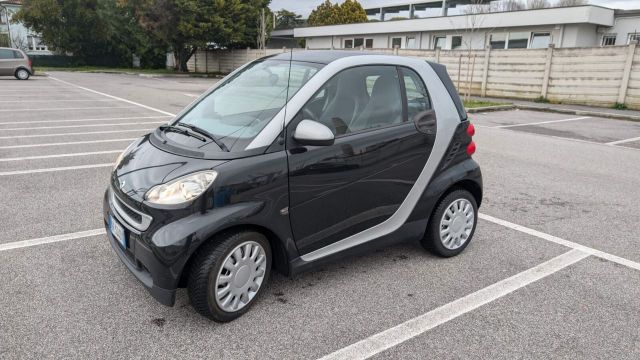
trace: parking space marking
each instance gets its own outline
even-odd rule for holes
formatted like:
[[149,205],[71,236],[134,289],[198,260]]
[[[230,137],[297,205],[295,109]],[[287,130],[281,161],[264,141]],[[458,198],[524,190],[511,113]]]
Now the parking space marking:
[[321,358],[322,360],[353,359],[366,359],[415,337],[423,333],[480,307],[561,270],[586,258],[591,255],[580,250],[574,249],[541,264],[479,290],[398,325],[373,335]]
[[640,263],[630,260],[611,254],[586,246],[545,233],[520,225],[504,220],[496,218],[486,214],[480,213],[479,218],[523,233],[537,237],[544,240],[568,247],[616,263],[636,270],[640,270]]
[[57,154],[51,155],[29,156],[25,157],[5,158],[0,158],[0,162],[22,161],[27,160],[45,159],[54,158],[72,157],[98,155],[105,154],[120,153],[125,149],[120,149],[118,150],[112,150],[89,152],[75,153]]
[[88,127],[103,127],[122,126],[137,125],[156,124],[165,123],[165,121],[151,121],[149,122],[138,122],[126,123],[104,124],[95,124],[73,125],[51,126],[33,127],[11,128],[6,128],[0,129],[3,131],[11,131],[28,130],[51,129],[75,128]]
[[186,93],[184,93],[182,94],[188,97],[191,97],[196,98],[200,96],[198,95]]
[[133,106],[115,106],[111,107],[85,107],[63,108],[39,108],[17,109],[0,109],[0,112],[22,112],[29,111],[27,112],[36,111],[57,111],[80,110],[88,110],[111,109],[119,109],[136,108]]
[[0,137],[0,139],[9,139],[26,138],[49,137],[55,136],[80,135],[106,134],[131,132],[140,131],[149,131],[154,129],[144,128],[146,129],[138,129],[116,130],[103,131],[89,132],[67,133],[40,134],[28,135],[4,136]]
[[552,120],[547,121],[535,122],[520,124],[501,125],[490,127],[493,128],[507,128],[524,126],[535,125],[536,125],[565,122],[581,120],[590,118],[592,117],[586,116],[582,117],[579,117],[566,119]]
[[28,103],[49,102],[107,102],[114,101],[116,100],[100,99],[51,99],[49,100],[0,100],[0,103]]
[[615,141],[606,143],[608,145],[616,145],[625,143],[632,142],[640,140],[640,137],[634,137],[636,138],[632,138]]
[[59,146],[71,145],[88,144],[103,143],[112,142],[118,142],[133,141],[137,138],[122,138],[120,139],[114,139],[92,140],[81,141],[69,142],[45,143],[36,144],[18,145],[0,146],[0,150],[5,149],[11,149],[28,148],[36,147]]
[[109,167],[114,165],[114,163],[103,163],[101,164],[94,164],[74,166],[63,167],[49,168],[45,168],[26,170],[12,171],[4,172],[0,172],[0,176],[8,176],[38,173],[53,172],[75,170],[95,168],[105,167]]
[[74,119],[52,120],[21,121],[0,122],[0,126],[5,125],[12,124],[25,124],[48,123],[71,122],[79,122],[102,121],[129,120],[142,119],[147,119],[166,118],[169,116],[163,115],[158,116],[145,116],[123,117],[101,118],[94,118]]
[[48,75],[48,78],[74,87],[80,89],[93,93],[108,97],[117,100],[134,105],[170,116],[175,116],[175,114],[171,113],[155,108],[135,102],[122,98],[111,95],[94,90],[84,87],[62,80],[56,78]]
[[96,229],[78,232],[40,238],[27,240],[8,243],[0,244],[0,251],[4,251],[21,248],[51,243],[82,238],[106,234],[105,229],[101,228],[100,229]]

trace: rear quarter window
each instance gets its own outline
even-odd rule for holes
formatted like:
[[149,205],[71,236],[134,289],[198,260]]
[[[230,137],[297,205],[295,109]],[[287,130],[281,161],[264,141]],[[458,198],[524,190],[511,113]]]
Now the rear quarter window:
[[24,57],[21,52],[17,51],[14,50],[13,53],[13,57],[16,59],[24,59]]

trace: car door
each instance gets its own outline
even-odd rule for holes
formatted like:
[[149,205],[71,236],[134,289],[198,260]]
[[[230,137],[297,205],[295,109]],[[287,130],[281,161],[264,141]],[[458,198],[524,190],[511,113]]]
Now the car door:
[[[289,214],[293,233],[299,251],[303,255],[367,229],[386,220],[398,209],[425,165],[435,140],[435,132],[421,132],[416,125],[416,117],[429,113],[430,103],[424,83],[413,70],[393,66],[370,65],[346,69],[333,76],[303,107],[288,126],[287,136],[290,200]],[[314,120],[327,126],[335,133],[335,143],[328,146],[302,146],[291,137],[296,125],[304,119]]]
[[13,50],[9,49],[0,49],[0,76],[8,76],[13,75],[13,65],[14,57]]

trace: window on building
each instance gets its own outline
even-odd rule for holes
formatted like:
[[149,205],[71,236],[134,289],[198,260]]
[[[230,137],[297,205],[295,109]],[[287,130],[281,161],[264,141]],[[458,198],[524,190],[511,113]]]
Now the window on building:
[[630,44],[632,40],[633,41],[640,41],[640,33],[629,33],[628,38],[628,40],[627,44]]
[[43,51],[47,51],[48,49],[48,48],[43,42],[41,37],[34,37],[34,39],[36,50]]
[[441,48],[439,49],[445,48],[446,41],[446,37],[442,36],[438,36],[434,37],[434,49],[436,49]]
[[617,35],[615,34],[606,34],[608,35],[604,35],[602,41],[602,46],[614,46],[616,42]]
[[416,47],[416,38],[414,37],[407,37],[406,40],[406,48],[411,49],[415,49]]
[[[339,73],[330,80],[312,97],[295,118],[300,119],[308,114],[316,114],[315,118],[311,119],[322,123],[330,128],[336,136],[348,136],[354,133],[403,123],[403,102],[401,94],[400,80],[395,66],[380,66],[376,65],[350,68]],[[361,97],[354,97],[353,94],[365,94],[369,94]],[[318,110],[318,104],[328,104]]]
[[527,48],[528,46],[529,37],[530,33],[528,32],[511,32],[509,34],[507,47],[508,49]]
[[506,47],[506,42],[507,34],[505,33],[496,33],[490,35],[490,43],[491,49],[505,49]]
[[452,44],[451,49],[461,49],[462,47],[462,36],[453,36],[452,39]]
[[400,48],[402,45],[402,38],[400,37],[396,37],[392,38],[392,44],[391,42],[392,48]]
[[353,48],[353,39],[346,39],[348,40],[344,40],[344,48]]
[[365,48],[373,48],[373,39],[366,39],[365,42]]
[[360,48],[358,47],[364,46],[364,38],[355,38],[354,41],[354,47],[356,48]]
[[538,33],[534,32],[531,37],[530,48],[547,48],[551,42],[551,34],[547,32],[542,33]]

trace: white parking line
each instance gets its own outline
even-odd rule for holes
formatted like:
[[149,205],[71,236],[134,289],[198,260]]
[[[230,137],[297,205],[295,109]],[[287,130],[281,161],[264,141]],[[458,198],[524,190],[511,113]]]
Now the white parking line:
[[182,94],[188,97],[191,97],[195,98],[199,97],[199,95],[186,93],[184,93]]
[[0,244],[0,251],[3,251],[33,246],[57,242],[82,238],[101,235],[105,234],[105,229],[99,228],[101,229],[96,229],[78,232],[47,237],[14,242],[8,243]]
[[611,254],[586,246],[545,233],[520,225],[504,220],[496,218],[486,214],[480,213],[479,218],[523,233],[537,237],[541,239],[581,251],[600,258],[605,259],[636,270],[640,270],[640,263],[636,262]]
[[132,141],[137,138],[125,138],[123,139],[115,139],[93,140],[82,141],[70,142],[44,143],[36,144],[18,145],[0,146],[0,150],[5,149],[10,149],[27,148],[36,147],[59,146],[71,145],[86,144],[102,143],[113,142],[121,142]]
[[166,118],[169,116],[163,115],[158,116],[139,116],[129,117],[95,118],[73,119],[51,120],[22,121],[0,122],[0,126],[5,125],[25,124],[48,123],[76,122],[106,121],[126,120],[145,119],[149,119]]
[[527,270],[456,300],[403,323],[362,340],[323,357],[322,360],[349,359],[366,359],[390,348],[413,338],[425,332],[515,291],[561,270],[589,256],[590,254],[574,249],[568,252]]
[[111,109],[121,109],[134,108],[134,106],[115,106],[113,107],[85,107],[63,108],[27,108],[1,109],[0,112],[18,112],[47,111],[56,111],[79,110],[88,110]]
[[636,141],[640,141],[640,137],[634,137],[636,138],[632,138],[621,140],[610,142],[607,143],[607,145],[616,145],[631,142]]
[[28,138],[46,137],[59,136],[64,136],[71,135],[69,136],[83,135],[104,134],[121,133],[141,131],[149,131],[154,129],[129,129],[125,130],[113,130],[105,131],[89,132],[67,133],[40,134],[30,135],[26,135],[6,136],[0,137],[0,139],[7,139]]
[[122,152],[124,149],[118,150],[111,150],[90,152],[58,154],[50,155],[30,156],[26,157],[6,158],[0,158],[0,162],[22,161],[29,160],[43,159],[56,158],[69,157],[86,156],[107,154],[118,153]]
[[85,169],[105,167],[110,167],[114,165],[113,163],[103,163],[101,164],[96,164],[73,166],[66,167],[48,168],[34,169],[3,172],[0,172],[0,176],[7,176],[28,174],[37,173],[55,172],[73,170]]
[[150,122],[134,122],[126,123],[104,124],[93,124],[73,125],[51,126],[33,127],[11,128],[4,128],[0,129],[0,131],[11,131],[28,130],[51,129],[75,128],[90,127],[103,127],[122,126],[137,125],[156,124],[165,123],[165,121],[152,121]]
[[176,115],[162,110],[145,105],[125,99],[104,93],[93,90],[88,88],[73,84],[69,82],[62,80],[56,78],[48,75],[48,78],[86,91],[104,96],[117,100],[141,107],[147,109],[161,113],[165,115],[174,116]]
[[506,128],[523,126],[536,125],[545,124],[556,123],[574,121],[586,119],[591,118],[588,116],[584,116],[586,117],[580,117],[565,119],[536,122],[527,123],[519,124],[503,125],[497,126],[493,126],[493,128]]
[[60,99],[52,100],[54,99],[50,99],[48,100],[0,100],[0,103],[24,103],[45,102],[88,102],[92,101],[97,102],[107,102],[114,101],[116,100],[100,99]]

